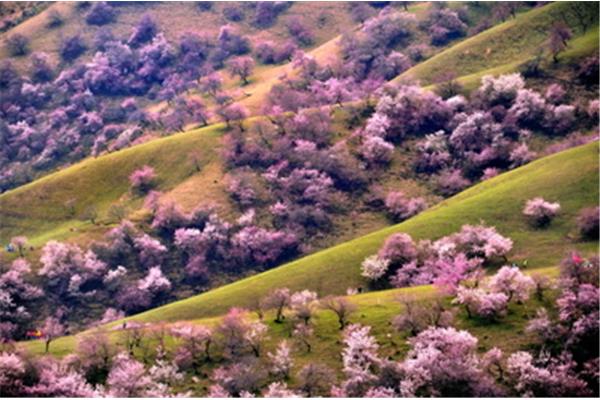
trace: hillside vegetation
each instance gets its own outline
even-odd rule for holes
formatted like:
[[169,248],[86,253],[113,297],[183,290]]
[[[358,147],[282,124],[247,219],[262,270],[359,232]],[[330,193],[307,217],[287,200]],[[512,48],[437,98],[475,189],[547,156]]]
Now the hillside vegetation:
[[[395,80],[415,79],[425,86],[435,83],[438,78],[449,72],[454,73],[459,82],[469,88],[476,87],[483,75],[488,74],[498,75],[504,73],[514,72],[521,65],[542,52],[548,41],[548,33],[553,24],[564,19],[571,27],[576,37],[569,44],[563,58],[568,59],[569,50],[581,56],[597,53],[598,45],[597,27],[598,23],[598,3],[556,2],[520,14],[516,17],[462,41],[404,72]],[[572,13],[571,7],[586,7],[590,16],[595,16],[594,21],[585,33]]]
[[[222,178],[217,170],[212,169],[219,158],[219,139],[223,131],[223,125],[217,124],[209,127],[159,139],[130,148],[95,158],[90,158],[72,166],[0,195],[0,218],[3,222],[0,232],[0,240],[5,243],[12,235],[23,234],[29,237],[33,245],[42,244],[51,238],[57,239],[75,235],[72,229],[79,230],[94,229],[90,222],[76,219],[89,207],[94,207],[99,215],[98,220],[104,223],[115,223],[106,214],[111,205],[117,203],[128,206],[133,210],[142,204],[142,199],[131,194],[128,176],[136,169],[146,164],[153,166],[159,175],[158,190],[168,191],[181,182],[206,168],[217,174],[200,174],[193,186],[203,189],[198,191],[204,200],[214,199],[227,211],[227,198],[219,194],[219,183]],[[66,205],[71,200],[74,209]]]
[[[293,290],[311,289],[317,291],[320,296],[345,293],[347,288],[366,287],[366,282],[360,275],[360,264],[365,257],[376,252],[386,238],[394,232],[406,232],[414,238],[435,239],[456,231],[464,224],[475,224],[483,221],[495,225],[500,233],[513,239],[514,247],[509,259],[522,264],[525,260],[529,269],[556,265],[570,249],[578,249],[587,253],[593,252],[597,246],[597,242],[577,242],[574,235],[574,219],[579,209],[596,204],[598,193],[598,143],[596,142],[547,157],[479,184],[437,205],[409,220],[371,234],[308,256],[294,262],[226,286],[131,317],[137,321],[150,322],[188,320],[215,316],[225,313],[230,307],[239,306],[251,307],[257,300],[276,288],[285,286]],[[562,212],[547,230],[533,230],[528,227],[521,212],[526,200],[538,196],[560,202]]]

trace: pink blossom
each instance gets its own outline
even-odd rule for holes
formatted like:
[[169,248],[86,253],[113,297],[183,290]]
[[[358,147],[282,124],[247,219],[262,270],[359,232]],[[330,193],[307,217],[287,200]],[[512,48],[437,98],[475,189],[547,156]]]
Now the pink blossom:
[[132,188],[137,189],[144,191],[148,190],[151,186],[156,178],[156,174],[153,168],[145,164],[144,166],[132,172],[129,178]]
[[503,266],[490,280],[489,287],[493,293],[504,293],[508,298],[509,303],[513,299],[519,302],[527,301],[535,287],[535,283],[532,278],[522,273],[518,267]]
[[497,393],[495,386],[485,374],[482,368],[482,364],[477,355],[477,339],[466,331],[459,331],[453,328],[437,328],[431,327],[414,338],[409,339],[412,348],[401,365],[405,377],[400,386],[402,396],[447,396],[451,395],[472,396],[482,396]]
[[18,355],[13,353],[2,352],[0,355],[0,393],[7,396],[21,396],[24,391],[23,379],[25,376],[25,365]]
[[287,379],[294,364],[293,358],[291,356],[291,348],[286,340],[280,342],[274,354],[270,352],[267,355],[272,365],[271,369],[271,373],[276,376],[279,376],[285,379]]
[[561,208],[559,202],[552,203],[545,201],[542,197],[538,197],[528,200],[523,210],[523,214],[527,217],[531,219],[534,224],[541,227],[548,225],[555,216],[557,215]]
[[131,358],[124,353],[121,353],[113,359],[113,366],[107,378],[107,384],[109,388],[109,392],[112,396],[119,397],[144,397],[145,391],[150,385],[152,381],[150,377],[146,375],[146,372],[143,364]]
[[390,264],[390,260],[380,258],[378,255],[371,255],[364,260],[361,265],[361,275],[371,280],[377,280],[384,276],[387,272]]
[[390,163],[393,157],[394,147],[395,146],[379,136],[368,136],[364,139],[360,149],[361,154],[365,160],[372,164],[385,164]]
[[411,261],[415,259],[417,255],[417,251],[415,243],[409,235],[405,233],[395,233],[387,238],[378,253],[379,259],[389,260],[391,264],[400,265]]
[[139,255],[141,263],[146,266],[157,264],[161,262],[164,255],[167,251],[167,248],[157,239],[153,238],[146,234],[145,234],[134,239],[134,247],[139,251]]
[[276,382],[272,382],[263,393],[263,397],[268,398],[299,398],[303,396],[288,388],[287,383]]
[[161,270],[160,266],[156,266],[149,269],[148,275],[144,278],[138,281],[138,288],[143,291],[147,291],[154,294],[157,294],[161,292],[168,292],[171,288],[171,283],[163,274]]
[[473,316],[477,316],[488,319],[494,320],[505,314],[507,308],[508,298],[504,293],[489,293],[482,289],[478,288],[466,288],[462,286],[459,286],[456,293],[456,297],[452,303],[464,306],[470,319]]
[[385,200],[385,205],[389,213],[391,214],[395,221],[401,221],[409,218],[419,213],[428,207],[427,206],[425,201],[422,197],[407,198],[403,192],[389,192]]

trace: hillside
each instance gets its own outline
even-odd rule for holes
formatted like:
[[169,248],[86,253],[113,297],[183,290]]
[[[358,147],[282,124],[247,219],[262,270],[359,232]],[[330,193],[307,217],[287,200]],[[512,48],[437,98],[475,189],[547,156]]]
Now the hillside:
[[0,9],[0,397],[168,398],[172,397],[393,398],[600,397],[598,378],[600,283],[598,258],[600,206],[599,2],[157,2],[58,2],[7,2]]
[[[233,306],[249,306],[273,289],[284,286],[294,290],[309,288],[318,292],[322,296],[329,294],[342,294],[349,288],[364,287],[366,283],[360,276],[360,264],[365,257],[376,252],[386,237],[395,232],[405,232],[416,238],[435,239],[458,230],[462,224],[475,224],[481,221],[492,223],[497,227],[499,232],[514,240],[514,248],[509,258],[512,262],[523,263],[526,259],[528,268],[538,268],[556,265],[568,251],[575,248],[587,253],[593,252],[598,244],[594,242],[579,242],[574,239],[574,217],[580,209],[594,205],[598,196],[598,143],[595,142],[535,161],[525,166],[479,184],[456,196],[442,202],[413,218],[402,223],[317,253],[283,266],[188,299],[130,317],[138,321],[152,322],[196,319],[220,315]],[[528,228],[521,213],[525,201],[538,195],[561,203],[561,214],[547,230],[533,230]]]
[[[256,301],[275,288],[286,286],[293,290],[312,289],[321,296],[344,293],[347,288],[366,287],[366,281],[360,277],[360,264],[365,257],[376,252],[385,238],[395,232],[405,232],[416,238],[435,239],[458,230],[462,224],[494,221],[498,231],[514,240],[514,248],[508,259],[520,264],[527,260],[527,268],[536,269],[556,265],[569,250],[576,249],[590,254],[597,246],[597,242],[579,242],[574,235],[574,217],[581,208],[593,205],[598,195],[598,163],[597,158],[598,142],[589,144],[546,157],[477,185],[402,223],[317,253],[280,267],[193,297],[135,315],[126,319],[151,323],[209,319],[224,314],[230,307],[241,306],[252,308]],[[526,199],[539,196],[561,202],[561,215],[546,230],[532,230],[524,220],[520,212]],[[397,290],[356,296],[359,305],[373,303],[386,302],[394,298]],[[74,345],[72,339],[62,338],[55,343],[59,354]],[[395,306],[387,306],[385,316],[396,310]],[[418,289],[398,289],[402,291],[422,290]],[[40,348],[41,344],[32,344],[33,348]],[[431,293],[429,289],[423,288],[424,293]],[[110,324],[118,327],[120,321]],[[548,269],[550,275],[556,270]]]
[[[127,38],[131,32],[131,27],[135,25],[145,11],[152,14],[156,19],[161,29],[170,40],[177,40],[182,33],[189,31],[200,31],[211,35],[218,31],[221,26],[231,22],[224,17],[223,10],[228,4],[216,2],[209,10],[203,10],[194,3],[183,3],[176,8],[162,3],[140,5],[126,2],[114,5],[117,10],[116,21],[110,26],[117,37]],[[31,52],[44,51],[52,55],[54,61],[59,62],[58,53],[60,38],[80,32],[90,44],[99,27],[86,25],[84,16],[89,10],[89,6],[65,2],[56,2],[38,14],[0,35],[1,40],[15,33],[26,34],[31,40]],[[311,13],[306,13],[307,5],[299,3],[284,12],[269,29],[261,29],[252,25],[252,9],[242,8],[246,15],[244,19],[233,23],[242,33],[251,35],[253,39],[277,39],[288,35],[284,23],[286,18],[296,16],[306,16],[311,19],[310,25],[316,27],[314,47],[317,47],[337,35],[336,27],[352,25],[346,5],[342,3],[332,5],[324,2],[317,2],[311,6]],[[63,23],[54,29],[46,27],[51,12],[58,12],[62,17]],[[0,59],[9,58],[5,46],[0,46]],[[25,68],[24,59],[13,58],[20,67]],[[91,49],[83,56],[90,60],[93,54]],[[320,18],[325,18],[326,24],[316,22]],[[197,21],[203,21],[200,26]]]
[[[517,71],[521,65],[533,58],[540,52],[545,53],[550,29],[555,22],[563,17],[570,25],[575,37],[569,44],[567,50],[563,56],[565,60],[570,59],[569,54],[576,54],[580,57],[597,53],[598,45],[598,3],[584,3],[556,2],[525,12],[517,14],[516,18],[508,20],[465,40],[460,42],[406,71],[394,80],[398,81],[408,79],[416,80],[425,86],[435,83],[439,77],[450,72],[454,73],[458,81],[470,90],[476,87],[483,75],[490,74],[496,75]],[[572,11],[572,7],[587,7],[585,13],[589,13],[591,23],[585,33]]]
[[[33,245],[43,244],[50,238],[58,239],[73,236],[73,231],[96,229],[89,221],[82,221],[77,218],[89,207],[94,207],[98,213],[100,222],[109,224],[117,222],[106,216],[110,206],[117,203],[127,207],[132,211],[141,206],[142,199],[130,194],[128,178],[132,171],[146,164],[153,165],[160,177],[157,190],[168,191],[191,176],[198,173],[197,169],[213,171],[214,176],[202,173],[194,184],[204,189],[200,193],[205,200],[213,199],[227,212],[227,200],[214,182],[222,179],[218,168],[213,167],[218,162],[219,148],[219,139],[224,128],[218,124],[212,126],[156,140],[96,158],[90,158],[82,162],[11,191],[0,195],[0,217],[3,221],[0,239],[4,243],[14,234],[23,234],[29,236]],[[68,200],[73,203],[74,209],[67,205]],[[186,195],[188,201],[193,199]]]

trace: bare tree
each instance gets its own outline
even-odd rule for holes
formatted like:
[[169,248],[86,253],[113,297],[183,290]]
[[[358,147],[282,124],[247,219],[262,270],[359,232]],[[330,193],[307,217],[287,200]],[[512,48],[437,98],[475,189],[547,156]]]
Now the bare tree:
[[321,307],[326,310],[329,310],[335,313],[338,319],[339,329],[342,330],[347,326],[349,316],[355,312],[357,308],[356,305],[350,302],[344,297],[337,297],[329,296],[321,301]]

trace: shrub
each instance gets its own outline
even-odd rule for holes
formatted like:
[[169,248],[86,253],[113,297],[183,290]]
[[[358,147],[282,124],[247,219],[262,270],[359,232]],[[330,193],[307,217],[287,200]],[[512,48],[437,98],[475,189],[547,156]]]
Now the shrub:
[[410,262],[416,259],[417,255],[417,249],[415,243],[409,235],[405,233],[396,233],[389,236],[385,241],[383,245],[378,252],[378,257],[383,260],[388,260],[393,265],[399,266]]
[[141,19],[133,30],[131,35],[128,40],[128,43],[133,46],[138,46],[141,44],[148,42],[153,39],[158,32],[158,26],[153,17],[149,14],[144,14]]
[[507,301],[509,302],[514,299],[518,302],[522,302],[528,300],[531,293],[535,287],[535,283],[533,278],[523,274],[518,267],[503,266],[491,279],[489,283],[489,287],[493,293],[504,293],[507,297]]
[[413,62],[419,62],[424,60],[429,57],[431,51],[430,47],[425,44],[413,44],[406,49],[406,54],[410,57]]
[[298,388],[309,397],[326,396],[330,395],[330,389],[331,385],[335,380],[335,373],[328,367],[322,364],[312,363],[308,363],[299,371],[297,376],[298,382]]
[[509,158],[511,162],[511,168],[515,168],[528,163],[534,159],[535,153],[529,150],[527,144],[523,143],[516,146],[511,152]]
[[228,6],[224,7],[223,12],[224,17],[228,20],[233,22],[237,22],[242,21],[245,17],[245,15],[240,5],[238,5],[233,4]]
[[551,84],[546,88],[545,97],[547,101],[553,104],[560,104],[565,99],[566,93],[563,87],[559,84]]
[[580,210],[577,219],[577,225],[579,232],[581,236],[587,239],[598,239],[599,235],[599,227],[600,211],[600,207],[591,207]]
[[407,198],[403,192],[391,192],[386,196],[385,203],[388,213],[394,221],[398,222],[409,218],[423,211],[427,206],[425,201],[422,197],[411,198]]
[[196,1],[195,3],[199,10],[204,11],[208,11],[212,9],[214,4],[214,2],[210,1]]
[[66,61],[72,61],[77,58],[84,53],[88,49],[82,37],[78,34],[66,38],[63,40],[60,46],[59,52],[61,57]]
[[428,16],[429,30],[432,44],[437,45],[443,45],[454,38],[466,35],[467,25],[460,19],[457,12],[448,8],[443,8],[441,9],[433,9]]
[[29,50],[29,38],[21,34],[13,34],[6,39],[6,45],[11,56],[17,57],[18,56],[23,56],[27,54]]
[[560,360],[556,359],[546,360],[546,365],[539,360],[535,360],[531,354],[523,351],[519,351],[510,355],[506,362],[506,377],[511,386],[517,394],[525,396],[540,397],[585,396],[589,395],[585,382],[578,378],[575,371],[573,370],[574,364],[567,359]]
[[41,52],[37,52],[32,55],[31,60],[31,77],[34,82],[46,82],[51,80],[54,76],[54,71],[49,62],[49,56],[45,53]]
[[487,75],[482,78],[480,86],[477,93],[483,100],[491,106],[499,104],[510,106],[517,96],[518,91],[525,87],[525,83],[520,74],[515,73],[515,74],[502,75],[495,79],[492,75]]
[[46,24],[47,28],[53,29],[63,24],[63,18],[61,14],[56,10],[50,10],[48,14],[48,16]]
[[313,43],[314,39],[314,35],[312,32],[300,18],[296,17],[292,17],[287,20],[286,25],[287,29],[290,34],[300,45],[307,46]]
[[267,354],[270,360],[272,367],[270,372],[275,376],[281,377],[285,379],[289,379],[290,371],[294,364],[293,360],[291,356],[291,349],[287,341],[284,340],[279,343],[275,353],[269,353]]
[[350,12],[353,20],[358,23],[362,23],[364,22],[373,16],[374,12],[373,8],[367,4],[363,2],[349,2]]
[[243,119],[247,118],[248,114],[248,110],[242,105],[237,103],[232,104],[228,105],[218,108],[216,112],[219,117],[225,122],[227,127],[230,128],[233,122],[237,122],[237,123],[241,128]]
[[227,64],[229,71],[232,76],[239,76],[242,80],[244,84],[248,84],[248,78],[252,73],[255,66],[255,62],[252,58],[247,56],[237,57],[229,60]]
[[401,365],[403,376],[401,387],[401,393],[403,397],[413,397],[420,396],[429,397],[433,396],[450,397],[477,397],[498,396],[500,393],[494,382],[490,379],[478,354],[478,340],[467,331],[460,331],[453,328],[438,328],[432,327],[420,333],[417,337],[409,339],[411,347],[406,358]]
[[466,288],[460,285],[457,290],[457,295],[453,302],[455,304],[463,305],[469,318],[476,316],[493,321],[504,315],[506,312],[508,301],[508,297],[503,293],[489,293],[480,288]]
[[[232,26],[226,25],[220,28],[219,34],[217,39],[219,48],[224,52],[223,57],[217,64],[221,64],[224,59],[229,55],[241,55],[250,52],[250,41],[248,37],[240,35]],[[219,61],[218,59],[213,61]]]
[[390,126],[386,130],[386,138],[393,141],[400,142],[408,136],[426,132],[434,132],[444,127],[451,115],[451,111],[444,101],[440,97],[434,93],[412,85],[404,85],[396,88],[392,87],[385,95],[381,96],[376,107],[376,114],[380,114],[387,117]]
[[279,1],[259,1],[256,6],[255,13],[253,19],[253,24],[259,27],[266,27],[272,25],[276,19],[278,15],[291,5],[287,2]]
[[450,196],[455,194],[461,191],[469,186],[471,182],[463,176],[459,169],[445,169],[437,176],[435,180],[436,186],[436,190],[441,194],[445,196]]
[[2,352],[0,355],[0,392],[3,396],[14,397],[19,397],[25,394],[24,380],[26,376],[26,365],[20,357],[16,354],[8,352]]
[[523,214],[529,219],[534,226],[541,227],[547,226],[558,213],[560,209],[560,205],[558,202],[554,203],[546,202],[541,196],[533,199],[528,200],[523,210]]
[[269,41],[263,41],[255,46],[255,51],[257,59],[264,64],[277,64],[287,60],[290,60],[297,49],[297,46],[293,42],[289,41],[277,45]]
[[103,2],[96,2],[92,7],[86,16],[86,22],[91,25],[104,25],[113,22],[116,16],[116,12],[113,7],[109,3]]
[[376,253],[364,259],[361,266],[361,275],[370,280],[375,281],[383,277],[387,272],[390,265],[390,261],[384,258],[380,258]]
[[495,227],[488,227],[484,225],[462,225],[461,231],[450,236],[450,240],[453,242],[457,250],[464,252],[469,258],[473,258],[477,257],[482,259],[487,260],[497,257],[501,257],[505,258],[512,248],[513,243],[510,238],[505,237],[498,233]]

